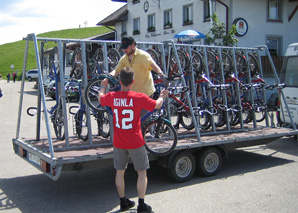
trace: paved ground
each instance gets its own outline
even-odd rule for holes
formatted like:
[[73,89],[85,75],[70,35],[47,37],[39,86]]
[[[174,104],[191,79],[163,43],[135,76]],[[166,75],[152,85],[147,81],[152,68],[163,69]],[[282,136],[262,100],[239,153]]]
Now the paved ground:
[[[153,164],[148,173],[149,182],[146,200],[153,208],[155,213],[176,212],[225,212],[229,213],[264,212],[287,212],[296,213],[298,208],[298,180],[297,176],[298,166],[298,143],[291,138],[284,138],[264,146],[259,146],[231,152],[228,160],[225,160],[222,169],[218,175],[208,178],[203,178],[196,175],[188,182],[176,184],[168,178],[166,171]],[[0,203],[0,212],[94,212],[117,212],[119,208],[117,195],[114,183],[115,170],[111,167],[89,171],[63,173],[58,181],[54,182],[23,160],[14,154],[11,139],[15,137],[20,87],[20,82],[8,84],[2,79],[0,85],[4,91],[4,97],[0,99]],[[137,175],[130,166],[126,175],[126,195],[137,202],[137,193],[135,188]],[[34,82],[25,83],[25,106],[33,106],[36,102],[36,92],[33,88]],[[32,118],[24,115],[22,119],[22,131],[34,132],[34,125],[30,124]],[[127,212],[136,212],[135,208]]]

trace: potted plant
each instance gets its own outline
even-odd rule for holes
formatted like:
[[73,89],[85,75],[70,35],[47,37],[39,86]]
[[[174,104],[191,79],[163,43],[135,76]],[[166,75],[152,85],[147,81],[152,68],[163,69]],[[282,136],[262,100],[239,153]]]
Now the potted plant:
[[165,29],[170,28],[172,28],[172,23],[168,22],[164,25],[164,27]]
[[147,29],[148,32],[154,32],[155,31],[155,27],[153,26],[149,27]]
[[133,36],[134,35],[140,34],[140,31],[138,30],[134,30],[133,32]]
[[184,21],[183,25],[190,25],[194,23],[190,20],[188,19]]

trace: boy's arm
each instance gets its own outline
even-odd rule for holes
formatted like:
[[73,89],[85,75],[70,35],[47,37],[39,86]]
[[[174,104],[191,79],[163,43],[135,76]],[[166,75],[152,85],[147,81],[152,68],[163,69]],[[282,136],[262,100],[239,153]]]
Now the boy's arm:
[[107,78],[105,79],[101,82],[101,86],[100,90],[98,94],[98,100],[100,103],[101,96],[105,94],[106,88],[108,84],[108,79]]
[[161,93],[159,97],[156,101],[155,109],[160,109],[162,107],[164,98],[166,98],[168,95],[168,91],[164,89],[161,91]]

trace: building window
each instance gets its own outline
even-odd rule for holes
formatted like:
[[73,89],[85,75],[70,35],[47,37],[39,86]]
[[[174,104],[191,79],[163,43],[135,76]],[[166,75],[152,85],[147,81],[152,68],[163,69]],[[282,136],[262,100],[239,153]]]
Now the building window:
[[193,6],[191,5],[185,5],[187,6],[183,6],[183,25],[188,25],[193,24]]
[[267,20],[270,21],[281,21],[281,7],[282,1],[280,0],[267,0]]
[[127,34],[127,27],[126,22],[122,22],[121,25],[121,37],[128,35]]
[[271,56],[280,56],[281,54],[281,38],[279,37],[270,37],[268,36],[266,40],[267,40],[267,46]]
[[172,10],[167,10],[165,11],[164,12],[164,27],[165,29],[170,28],[172,28]]
[[211,0],[206,0],[203,2],[204,6],[203,4],[204,9],[204,13],[203,16],[204,14],[203,20],[206,21],[210,21],[211,16],[215,11],[216,6],[216,2],[214,1],[212,1],[212,14],[210,14],[210,3],[209,1]]
[[133,35],[140,34],[140,18],[137,18],[133,20]]
[[154,32],[155,30],[155,14],[150,14],[152,15],[148,15],[148,26],[147,31],[150,32]]

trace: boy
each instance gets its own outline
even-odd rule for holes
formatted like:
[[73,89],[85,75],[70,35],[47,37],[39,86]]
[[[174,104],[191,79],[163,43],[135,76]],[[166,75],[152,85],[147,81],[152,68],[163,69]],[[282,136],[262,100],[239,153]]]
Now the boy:
[[153,100],[143,93],[135,92],[131,90],[134,79],[134,71],[128,67],[124,67],[120,73],[120,77],[121,91],[117,92],[112,92],[105,94],[105,89],[108,84],[108,79],[104,79],[101,84],[101,88],[98,97],[98,99],[102,106],[108,106],[112,108],[113,113],[114,135],[114,139],[113,143],[114,149],[114,167],[117,171],[115,181],[119,197],[120,197],[120,210],[125,211],[135,206],[134,202],[125,197],[125,185],[124,176],[127,166],[129,157],[131,157],[135,169],[138,173],[137,188],[139,198],[137,212],[152,212],[152,208],[144,202],[147,185],[147,175],[146,171],[149,167],[149,162],[146,150],[144,146],[145,142],[143,138],[141,128],[140,113],[143,108],[149,111],[161,108],[164,98],[166,98],[168,94],[168,90],[163,90],[160,96],[157,100]]

